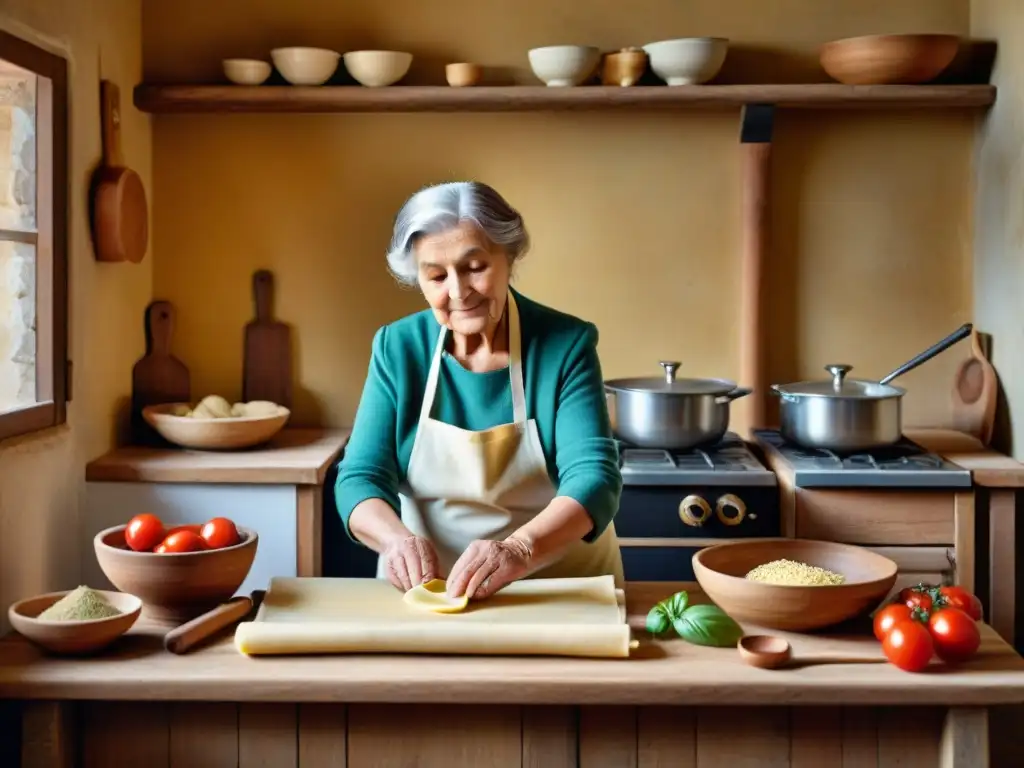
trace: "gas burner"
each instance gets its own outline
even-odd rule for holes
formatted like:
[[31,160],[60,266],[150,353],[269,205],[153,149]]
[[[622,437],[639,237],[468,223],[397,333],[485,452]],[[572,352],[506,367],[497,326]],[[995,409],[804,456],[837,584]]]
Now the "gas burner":
[[794,470],[794,482],[799,487],[861,487],[902,487],[955,488],[972,486],[970,471],[949,462],[909,440],[905,439],[894,445],[876,450],[846,453],[822,449],[807,448],[787,442],[777,430],[757,430],[755,434],[756,439],[783,459]]
[[760,463],[742,440],[736,434],[728,433],[717,444],[679,451],[632,447],[628,444],[620,441],[620,468],[624,483],[628,485],[679,485],[740,483],[749,485],[774,484],[774,475]]

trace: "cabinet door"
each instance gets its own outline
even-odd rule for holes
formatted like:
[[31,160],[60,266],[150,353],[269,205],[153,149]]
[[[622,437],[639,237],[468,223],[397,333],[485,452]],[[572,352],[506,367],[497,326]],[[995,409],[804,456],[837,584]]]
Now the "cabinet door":
[[110,588],[109,582],[101,571],[95,558],[93,538],[101,530],[126,523],[136,514],[143,512],[155,513],[168,525],[201,523],[214,516],[228,517],[238,525],[254,529],[261,538],[253,566],[237,593],[246,595],[254,589],[266,589],[272,576],[297,576],[297,488],[290,485],[272,485],[153,483],[104,483],[86,483],[86,503],[82,514],[83,582],[95,588]]

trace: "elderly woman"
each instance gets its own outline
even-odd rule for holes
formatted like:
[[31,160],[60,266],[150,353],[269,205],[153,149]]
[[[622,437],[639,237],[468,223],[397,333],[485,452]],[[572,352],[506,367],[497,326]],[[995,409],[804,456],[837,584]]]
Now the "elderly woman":
[[522,218],[493,188],[473,181],[430,186],[411,196],[396,217],[387,266],[401,283],[419,286],[429,308],[382,327],[375,335],[366,383],[336,483],[336,505],[350,537],[379,553],[377,576],[404,590],[435,578],[447,578],[448,595],[480,599],[523,577],[576,577],[610,574],[622,583],[621,557],[613,524],[621,489],[617,447],[612,437],[596,346],[598,334],[594,325],[534,302],[509,287],[512,267],[527,251],[528,237]]

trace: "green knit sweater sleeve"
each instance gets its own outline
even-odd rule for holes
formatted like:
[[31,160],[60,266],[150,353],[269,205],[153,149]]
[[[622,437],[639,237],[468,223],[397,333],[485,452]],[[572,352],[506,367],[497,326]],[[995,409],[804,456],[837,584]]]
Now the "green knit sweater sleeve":
[[396,444],[397,401],[401,395],[388,365],[386,353],[388,326],[379,329],[374,337],[368,373],[351,433],[351,438],[346,446],[342,466],[335,484],[335,503],[347,531],[349,517],[354,507],[366,499],[381,498],[400,515],[399,472]]
[[584,540],[591,541],[600,536],[612,521],[618,509],[622,485],[618,462],[618,449],[612,435],[606,403],[602,373],[597,351],[598,331],[593,324],[587,323],[566,356],[558,391],[554,430],[555,458],[558,481],[558,495],[572,498],[585,508],[592,520],[594,527]]

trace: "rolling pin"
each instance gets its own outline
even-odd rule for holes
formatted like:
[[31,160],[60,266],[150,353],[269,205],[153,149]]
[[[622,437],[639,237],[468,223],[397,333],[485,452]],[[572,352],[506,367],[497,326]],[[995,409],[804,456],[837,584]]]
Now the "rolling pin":
[[166,633],[164,637],[164,646],[167,651],[177,654],[184,654],[195,646],[231,624],[239,621],[259,606],[265,593],[261,590],[252,592],[251,596],[238,596],[219,606]]

